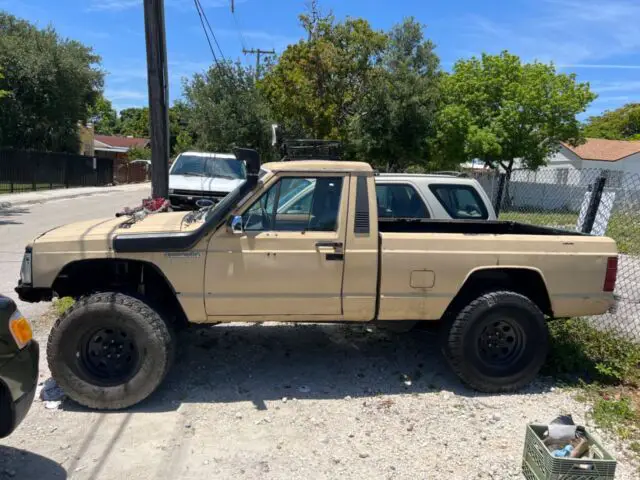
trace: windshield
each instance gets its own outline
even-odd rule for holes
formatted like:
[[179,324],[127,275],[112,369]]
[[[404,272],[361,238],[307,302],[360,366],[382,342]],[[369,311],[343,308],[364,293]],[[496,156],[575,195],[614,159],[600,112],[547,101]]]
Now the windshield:
[[223,158],[211,156],[179,155],[171,169],[171,175],[179,175],[209,177],[218,177],[232,179],[246,179],[245,163],[234,158]]

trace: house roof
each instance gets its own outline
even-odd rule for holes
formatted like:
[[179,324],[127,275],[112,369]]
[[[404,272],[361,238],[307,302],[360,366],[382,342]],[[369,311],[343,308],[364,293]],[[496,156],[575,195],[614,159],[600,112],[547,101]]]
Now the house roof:
[[121,136],[95,135],[94,140],[109,147],[122,148],[129,149],[133,147],[137,147],[141,148],[145,147],[150,143],[149,139],[144,138],[140,138]]
[[591,138],[587,138],[586,143],[576,147],[563,143],[561,144],[584,160],[607,161],[614,162],[640,152],[640,141],[634,141],[612,140]]

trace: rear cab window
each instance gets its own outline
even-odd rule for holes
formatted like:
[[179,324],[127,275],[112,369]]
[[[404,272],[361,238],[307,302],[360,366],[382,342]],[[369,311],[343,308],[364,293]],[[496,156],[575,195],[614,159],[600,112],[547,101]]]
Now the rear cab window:
[[378,207],[378,219],[384,219],[401,218],[422,219],[431,218],[426,206],[420,195],[413,186],[408,184],[394,183],[385,184],[383,183],[376,183],[376,195]]
[[430,184],[429,188],[436,198],[447,212],[452,219],[459,219],[463,220],[476,219],[488,219],[488,212],[481,197],[475,188],[469,185],[447,184]]

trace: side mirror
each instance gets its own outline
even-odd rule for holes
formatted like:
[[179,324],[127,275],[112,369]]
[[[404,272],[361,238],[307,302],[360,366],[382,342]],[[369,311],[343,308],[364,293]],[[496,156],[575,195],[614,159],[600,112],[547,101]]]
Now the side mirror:
[[242,217],[240,216],[235,216],[232,218],[231,225],[231,230],[234,235],[240,235],[244,234]]

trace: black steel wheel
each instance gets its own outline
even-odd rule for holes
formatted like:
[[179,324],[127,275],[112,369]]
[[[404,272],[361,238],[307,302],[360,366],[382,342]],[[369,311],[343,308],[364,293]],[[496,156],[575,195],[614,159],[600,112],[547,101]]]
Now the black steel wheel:
[[169,369],[174,356],[175,344],[172,333],[166,321],[142,300],[122,293],[108,292],[95,294],[81,299],[63,314],[53,327],[47,344],[47,357],[52,376],[68,396],[80,404],[92,408],[109,410],[127,408],[147,398],[161,383]]
[[477,344],[478,351],[478,355],[485,364],[493,366],[507,366],[517,361],[525,351],[526,341],[526,334],[517,321],[513,321],[513,316],[501,315],[489,315],[480,327],[480,333]]
[[130,380],[140,367],[140,357],[134,334],[130,329],[115,326],[102,328],[90,332],[82,338],[78,345],[77,357],[79,361],[79,365],[90,378],[97,384],[106,386],[115,385]]
[[444,332],[443,352],[455,373],[469,386],[482,392],[501,392],[515,390],[529,383],[536,376],[545,360],[549,346],[548,331],[545,318],[540,309],[528,298],[518,293],[506,291],[499,291],[484,294],[474,300],[459,312]]

